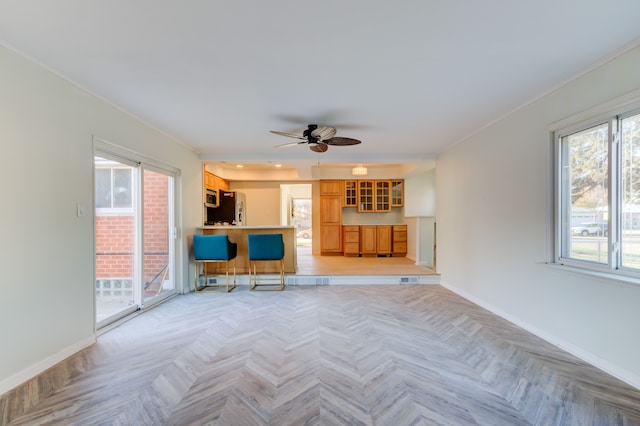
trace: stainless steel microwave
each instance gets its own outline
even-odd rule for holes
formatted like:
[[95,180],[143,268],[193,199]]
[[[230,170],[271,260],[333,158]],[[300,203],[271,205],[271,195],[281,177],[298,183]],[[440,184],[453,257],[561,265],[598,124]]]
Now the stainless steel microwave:
[[216,208],[219,206],[218,199],[218,191],[214,189],[209,188],[205,188],[205,201],[204,203],[206,207],[209,207]]

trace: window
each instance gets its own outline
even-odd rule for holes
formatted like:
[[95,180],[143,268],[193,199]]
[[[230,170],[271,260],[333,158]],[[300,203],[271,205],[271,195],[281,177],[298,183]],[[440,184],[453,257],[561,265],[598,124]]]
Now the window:
[[584,125],[559,130],[554,133],[557,172],[556,215],[556,262],[601,271],[609,271],[626,275],[640,277],[640,110],[608,116]]
[[96,190],[96,209],[108,209],[131,210],[133,206],[132,185],[132,168],[125,166],[116,167],[112,161],[96,158],[95,182]]

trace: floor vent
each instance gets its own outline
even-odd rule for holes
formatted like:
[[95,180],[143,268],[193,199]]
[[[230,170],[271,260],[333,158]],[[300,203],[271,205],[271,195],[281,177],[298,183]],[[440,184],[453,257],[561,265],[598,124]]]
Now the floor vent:
[[401,277],[400,280],[400,284],[417,284],[419,281],[418,277]]
[[199,286],[210,285],[214,285],[218,284],[218,280],[217,277],[213,277],[209,276],[209,277],[200,276],[198,279],[198,284]]
[[293,277],[287,277],[286,282],[287,285],[294,285],[292,286],[301,285],[324,286],[329,285],[331,280],[330,277],[323,277],[301,276],[295,276]]

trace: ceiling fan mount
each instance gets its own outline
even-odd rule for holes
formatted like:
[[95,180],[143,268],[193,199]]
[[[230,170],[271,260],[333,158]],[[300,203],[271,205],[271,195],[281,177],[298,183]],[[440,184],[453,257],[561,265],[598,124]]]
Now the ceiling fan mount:
[[327,151],[329,145],[343,146],[360,144],[362,142],[356,139],[343,137],[337,137],[335,136],[337,132],[335,127],[325,126],[319,126],[316,124],[309,124],[306,129],[302,132],[302,135],[291,133],[275,131],[271,131],[271,133],[292,138],[298,139],[301,141],[277,145],[277,147],[282,147],[293,146],[303,144],[307,144],[310,150],[319,153]]

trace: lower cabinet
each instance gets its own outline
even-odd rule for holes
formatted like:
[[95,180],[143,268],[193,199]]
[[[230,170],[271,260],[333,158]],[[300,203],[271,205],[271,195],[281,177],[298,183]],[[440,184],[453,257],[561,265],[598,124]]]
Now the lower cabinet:
[[377,255],[390,255],[392,246],[392,225],[377,225],[376,228],[376,237]]
[[[406,256],[407,252],[407,225],[342,225],[342,245],[341,250],[345,256]],[[337,247],[338,242],[331,238],[332,243],[325,242],[325,246]]]
[[343,245],[344,243],[343,251],[345,256],[358,256],[360,251],[360,235],[359,226],[355,225],[344,225],[343,228]]
[[377,236],[376,225],[360,225],[360,252],[363,256],[368,255],[377,255],[377,243],[376,245]]
[[392,252],[393,256],[406,256],[407,252],[407,225],[393,225],[392,228]]
[[342,252],[341,231],[341,225],[321,225],[320,227],[321,249],[322,253],[338,253]]

